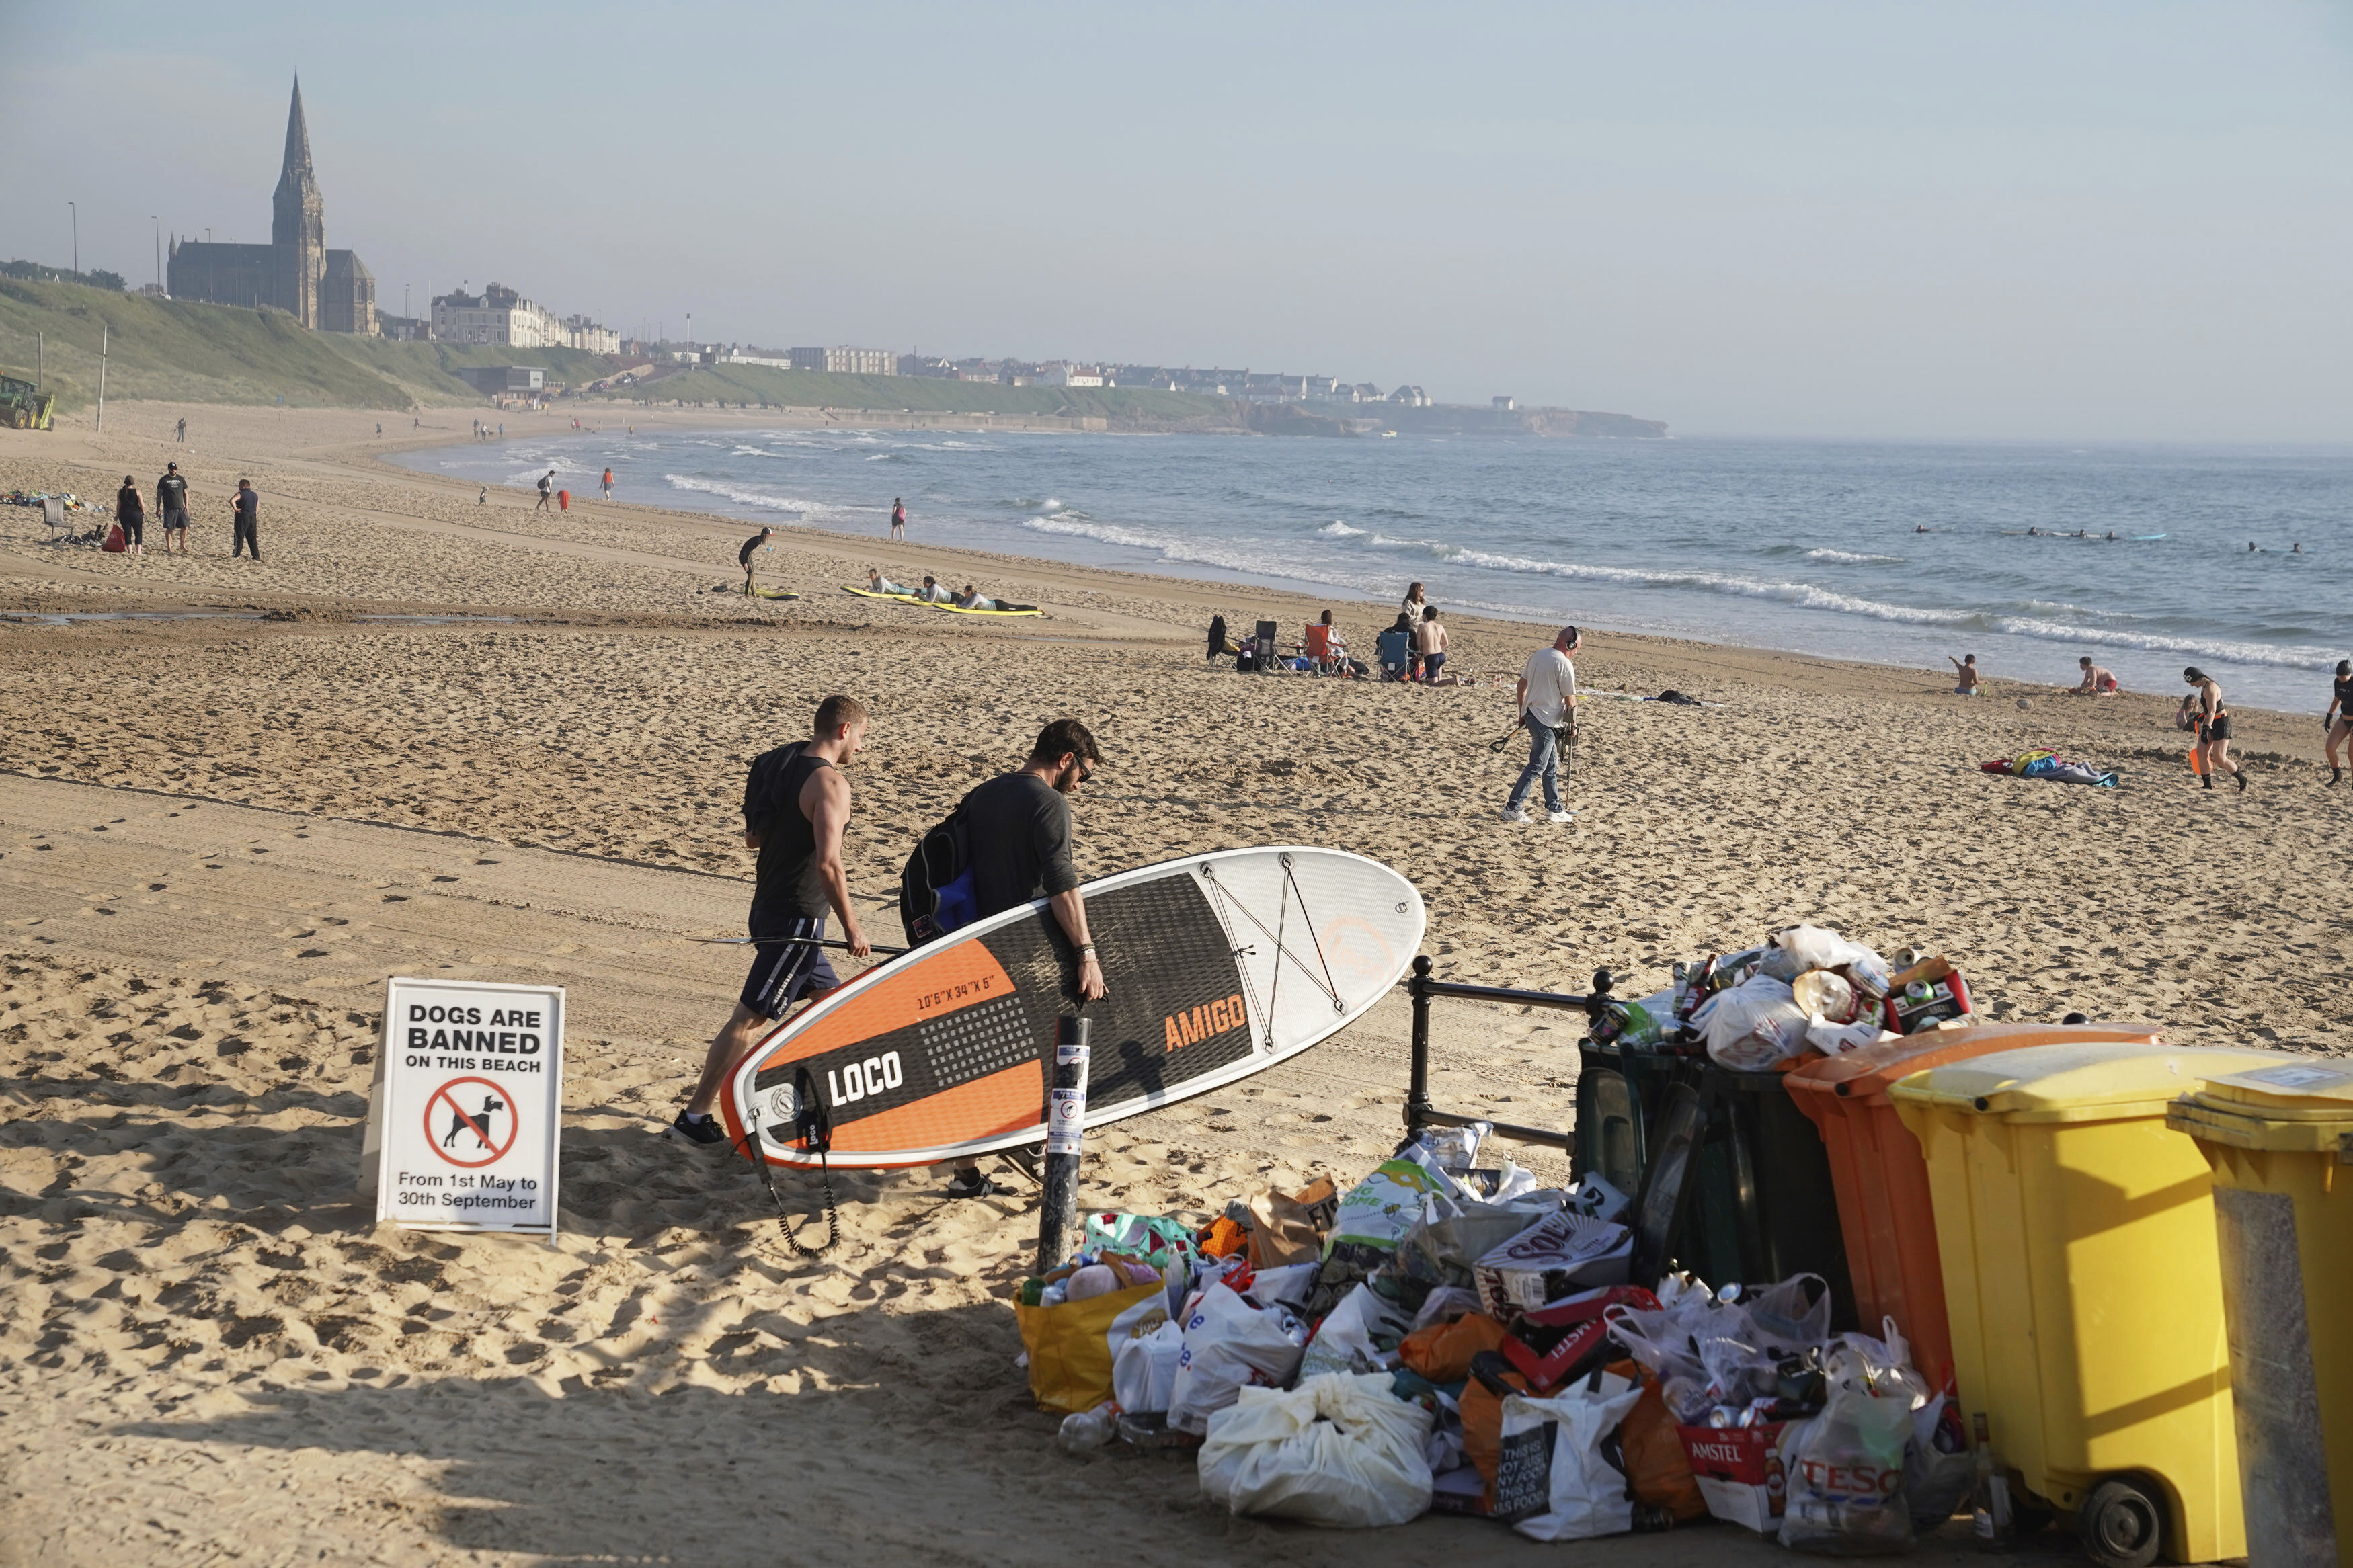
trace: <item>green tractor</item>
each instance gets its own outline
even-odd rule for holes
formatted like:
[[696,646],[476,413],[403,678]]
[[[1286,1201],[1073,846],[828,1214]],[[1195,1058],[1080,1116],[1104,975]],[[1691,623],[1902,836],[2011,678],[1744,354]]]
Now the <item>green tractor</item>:
[[50,428],[56,397],[54,394],[41,392],[32,383],[13,377],[0,376],[0,428],[47,430]]

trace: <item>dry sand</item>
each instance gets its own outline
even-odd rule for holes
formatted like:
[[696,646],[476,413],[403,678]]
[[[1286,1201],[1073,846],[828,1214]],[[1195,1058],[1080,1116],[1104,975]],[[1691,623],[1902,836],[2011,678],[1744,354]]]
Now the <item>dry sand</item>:
[[[1209,615],[1376,627],[1377,605],[792,531],[763,571],[807,596],[778,604],[703,592],[731,578],[740,521],[592,501],[565,515],[373,462],[375,415],[116,405],[104,432],[0,433],[0,485],[104,497],[178,456],[196,492],[196,557],[126,559],[44,544],[37,511],[1,507],[0,668],[0,1236],[9,1289],[0,1310],[0,1563],[752,1562],[842,1549],[886,1562],[1407,1563],[1554,1558],[1494,1526],[1436,1519],[1367,1539],[1238,1521],[1197,1503],[1188,1464],[1123,1455],[1068,1460],[1027,1400],[1006,1293],[1026,1269],[1029,1197],[949,1205],[924,1172],[844,1178],[844,1243],[820,1266],[786,1256],[760,1184],[742,1165],[661,1137],[739,981],[740,956],[688,939],[740,930],[748,868],[736,812],[745,759],[803,731],[815,697],[851,690],[878,715],[856,782],[852,886],[882,895],[912,836],[1061,712],[1091,721],[1107,758],[1078,816],[1083,872],[1254,841],[1330,843],[1388,859],[1423,888],[1440,973],[1570,990],[1607,964],[1633,994],[1664,983],[1666,966],[1802,919],[1952,956],[1994,1017],[2150,1016],[2179,1041],[2345,1051],[2348,924],[2336,900],[2345,794],[2326,791],[2310,720],[2242,711],[2252,794],[2195,792],[2163,696],[2077,700],[1996,680],[1993,701],[1960,702],[1924,673],[1629,637],[1589,638],[1580,675],[1611,691],[1691,690],[1721,707],[1595,700],[1583,721],[1568,830],[1493,820],[1517,762],[1486,749],[1512,717],[1509,685],[1430,691],[1207,672],[1198,638]],[[537,979],[573,988],[560,1244],[378,1231],[353,1189],[385,974]],[[1356,1175],[1393,1143],[1404,1083],[1404,1009],[1394,1003],[1292,1065],[1099,1136],[1084,1179],[1090,1203],[1193,1211],[1314,1171]],[[1441,1015],[1440,1101],[1567,1128],[1577,1032],[1553,1016],[1466,1008]],[[1051,612],[1040,622],[977,625],[839,594],[868,564],[980,581]],[[2116,793],[1982,776],[1975,763],[2038,742],[2126,770]],[[1584,1548],[1610,1563],[1763,1560],[1770,1550],[1715,1529]],[[1454,664],[1508,675],[1544,633],[1463,618]],[[228,560],[225,496],[241,472],[262,489],[265,564]],[[97,610],[134,617],[48,625],[39,616]],[[197,443],[165,445],[185,411]]]

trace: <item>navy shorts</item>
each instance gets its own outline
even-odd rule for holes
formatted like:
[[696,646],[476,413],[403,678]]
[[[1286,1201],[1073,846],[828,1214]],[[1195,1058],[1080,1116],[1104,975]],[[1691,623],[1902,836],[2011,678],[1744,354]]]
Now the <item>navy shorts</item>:
[[1422,656],[1425,680],[1438,678],[1446,661],[1447,655],[1443,653],[1432,653]]
[[[756,954],[739,999],[743,1006],[765,1018],[777,1019],[806,994],[837,988],[841,984],[821,947],[781,936],[758,942]],[[824,918],[796,920],[789,928],[789,936],[821,939],[827,931]]]

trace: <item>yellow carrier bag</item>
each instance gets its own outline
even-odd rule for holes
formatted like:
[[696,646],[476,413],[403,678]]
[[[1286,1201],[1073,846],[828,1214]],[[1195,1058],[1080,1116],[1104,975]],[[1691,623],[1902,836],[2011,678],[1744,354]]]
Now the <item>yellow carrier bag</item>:
[[1151,1333],[1168,1320],[1166,1283],[1156,1279],[1148,1284],[1051,1307],[1015,1304],[1018,1327],[1029,1361],[1029,1375],[1033,1395],[1042,1408],[1067,1413],[1085,1412],[1113,1398],[1113,1359],[1119,1344]]

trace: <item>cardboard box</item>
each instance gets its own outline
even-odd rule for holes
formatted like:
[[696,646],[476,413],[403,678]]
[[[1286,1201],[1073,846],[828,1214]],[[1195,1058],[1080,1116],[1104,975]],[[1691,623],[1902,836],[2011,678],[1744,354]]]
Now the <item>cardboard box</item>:
[[1778,1452],[1785,1423],[1769,1423],[1744,1428],[1679,1426],[1677,1429],[1694,1477],[1713,1517],[1766,1534],[1775,1532],[1785,1505],[1786,1480]]

